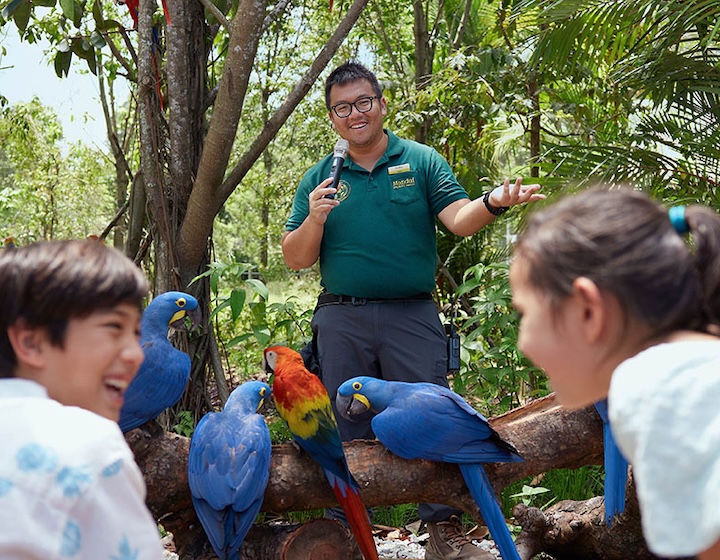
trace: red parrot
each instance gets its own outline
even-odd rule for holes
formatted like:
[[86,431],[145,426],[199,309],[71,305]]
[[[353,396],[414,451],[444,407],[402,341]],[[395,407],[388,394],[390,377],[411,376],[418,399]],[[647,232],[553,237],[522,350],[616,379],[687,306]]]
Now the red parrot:
[[[161,111],[164,111],[164,104],[161,89],[161,84],[158,63],[158,57],[161,56],[161,48],[158,25],[154,25],[152,30],[153,34],[152,49],[152,63],[154,72],[159,103]],[[119,3],[127,6],[134,23],[132,29],[138,29],[138,14],[139,0],[119,0]],[[162,0],[162,4],[166,21],[169,26],[171,22],[166,0]]]
[[359,487],[349,470],[335,418],[327,391],[319,378],[307,370],[299,353],[287,347],[273,346],[264,351],[265,367],[273,374],[272,393],[279,414],[286,423],[296,442],[322,467],[336,497],[344,511],[361,552],[366,560],[378,560],[378,555],[367,510],[359,492]]
[[[133,29],[137,29],[138,23],[138,14],[139,0],[119,0],[119,4],[124,4],[127,6],[131,16],[134,22]],[[171,22],[166,0],[162,0],[162,4],[165,17],[167,23],[169,26]]]

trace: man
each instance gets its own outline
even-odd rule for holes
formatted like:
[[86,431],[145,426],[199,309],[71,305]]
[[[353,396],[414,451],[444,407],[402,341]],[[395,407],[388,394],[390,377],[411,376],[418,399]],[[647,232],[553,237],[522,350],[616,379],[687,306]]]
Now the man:
[[[336,132],[350,144],[338,188],[333,190],[329,176],[332,156],[326,157],[307,172],[300,183],[282,242],[283,255],[289,268],[296,270],[312,266],[319,258],[323,289],[312,322],[322,379],[334,404],[337,388],[349,377],[369,375],[389,380],[436,383],[447,387],[447,340],[431,293],[435,287],[436,252],[435,223],[436,216],[454,234],[469,237],[514,205],[546,198],[537,192],[539,185],[524,186],[519,178],[512,186],[509,180],[481,198],[471,201],[446,162],[433,148],[399,138],[382,126],[388,108],[376,76],[361,64],[351,61],[336,68],[326,80],[325,95],[329,118]],[[427,522],[430,538],[426,553],[427,560],[479,560],[492,557],[465,539],[459,521],[461,511],[436,504],[419,504],[419,516]],[[369,423],[353,424],[336,415],[342,439],[374,439]]]

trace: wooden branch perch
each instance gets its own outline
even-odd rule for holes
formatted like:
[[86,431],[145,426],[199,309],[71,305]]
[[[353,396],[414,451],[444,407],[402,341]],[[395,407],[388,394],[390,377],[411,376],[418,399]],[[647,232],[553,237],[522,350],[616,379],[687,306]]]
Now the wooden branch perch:
[[[557,468],[573,468],[602,462],[602,423],[593,408],[576,411],[563,410],[551,396],[535,401],[489,421],[503,438],[513,443],[526,461],[520,463],[487,465],[486,469],[496,491],[519,479]],[[368,507],[423,502],[442,503],[462,509],[480,522],[481,516],[467,489],[457,466],[420,460],[408,461],[395,456],[376,441],[355,441],[344,444],[350,468],[361,487],[364,500]],[[147,504],[166,529],[173,532],[180,552],[194,540],[204,539],[200,525],[193,510],[187,480],[187,456],[190,439],[147,424],[142,428],[130,432],[127,437],[146,480],[148,489]],[[270,479],[265,495],[262,511],[278,513],[325,508],[337,505],[320,466],[292,444],[273,445]]]

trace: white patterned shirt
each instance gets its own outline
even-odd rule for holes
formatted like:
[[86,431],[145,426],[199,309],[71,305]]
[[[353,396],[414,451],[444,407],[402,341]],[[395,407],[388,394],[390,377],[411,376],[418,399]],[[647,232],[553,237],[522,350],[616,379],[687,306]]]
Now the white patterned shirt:
[[654,346],[623,362],[613,373],[608,399],[611,427],[620,449],[632,465],[641,512],[643,532],[650,550],[657,555],[670,557],[693,556],[713,546],[720,538],[720,406],[720,341],[678,341]]
[[139,469],[117,423],[81,408],[65,406],[49,398],[44,387],[31,381],[20,379],[0,379],[0,557],[4,560],[162,560],[163,550],[158,529],[144,502],[146,488]]

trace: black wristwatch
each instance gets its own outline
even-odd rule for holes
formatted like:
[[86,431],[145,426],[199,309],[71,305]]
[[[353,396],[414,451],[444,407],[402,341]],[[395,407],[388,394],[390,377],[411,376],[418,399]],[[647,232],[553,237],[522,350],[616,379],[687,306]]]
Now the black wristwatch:
[[490,192],[484,193],[483,200],[484,204],[488,211],[489,212],[494,215],[497,216],[501,215],[509,210],[509,207],[495,207],[489,202]]

